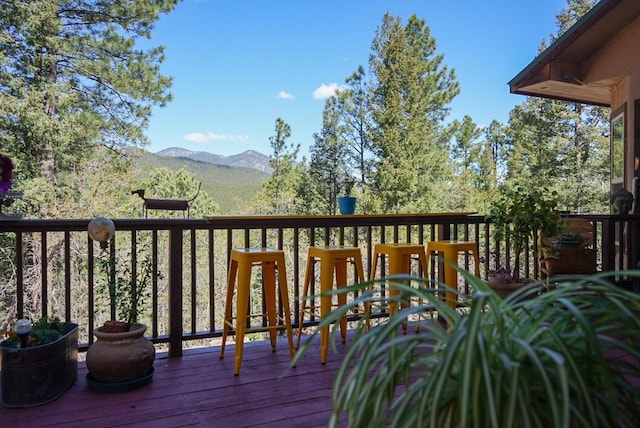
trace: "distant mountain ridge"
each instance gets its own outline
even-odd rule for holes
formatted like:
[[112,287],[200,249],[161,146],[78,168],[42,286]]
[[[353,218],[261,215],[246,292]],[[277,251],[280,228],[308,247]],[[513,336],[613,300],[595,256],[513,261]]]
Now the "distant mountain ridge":
[[263,172],[270,173],[273,172],[269,165],[269,156],[263,154],[253,150],[248,150],[238,154],[229,156],[225,156],[203,151],[193,151],[177,147],[172,147],[160,151],[156,153],[157,156],[170,157],[185,158],[200,162],[224,166],[248,168],[256,169]]
[[[254,167],[222,165],[208,162],[185,156],[163,155],[142,151],[142,155],[136,158],[137,165],[144,171],[150,173],[158,169],[164,168],[174,171],[184,170],[194,175],[197,180],[202,183],[202,189],[217,202],[223,214],[238,215],[243,215],[248,213],[255,196],[261,189],[264,182],[269,179],[270,173],[259,170],[260,166]],[[188,154],[188,150],[178,149],[173,153]],[[247,162],[254,155],[250,153],[247,157],[243,162]]]

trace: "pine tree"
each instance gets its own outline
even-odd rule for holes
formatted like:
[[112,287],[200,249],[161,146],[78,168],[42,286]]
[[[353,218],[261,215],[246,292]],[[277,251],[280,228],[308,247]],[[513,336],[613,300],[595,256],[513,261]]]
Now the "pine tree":
[[470,116],[465,115],[462,121],[455,120],[452,126],[453,138],[453,142],[451,150],[455,169],[452,181],[452,189],[450,203],[446,208],[459,211],[472,210],[477,210],[476,205],[478,201],[479,190],[476,186],[481,179],[480,175],[482,171],[480,163],[483,150],[483,143],[480,139],[483,134],[483,129],[479,127],[475,124]]
[[[510,147],[508,155],[506,180],[507,184],[515,182],[532,187],[543,186],[558,193],[560,207],[566,211],[600,213],[605,212],[608,206],[606,184],[609,175],[608,114],[609,109],[576,103],[529,97],[524,102],[511,111],[507,133]],[[557,38],[596,4],[592,0],[567,0],[568,6],[557,17],[558,34],[552,38]],[[544,42],[540,48],[540,53],[547,47]]]
[[337,96],[337,108],[340,116],[339,139],[343,140],[347,147],[347,160],[353,172],[358,178],[360,188],[364,189],[371,181],[372,171],[371,159],[372,151],[371,130],[373,126],[370,107],[371,103],[370,96],[369,83],[366,79],[364,68],[360,65],[357,71],[346,79],[347,89],[339,92]]
[[338,110],[336,97],[331,97],[326,101],[323,113],[323,123],[322,130],[314,135],[314,143],[310,148],[311,155],[308,173],[309,180],[307,184],[310,189],[308,202],[309,214],[323,214],[333,215],[337,212],[336,201],[340,193],[341,182],[348,173],[348,167],[346,161],[349,151],[347,146],[343,140],[339,139],[340,132],[339,117],[340,111]]
[[415,15],[410,17],[407,25],[403,28],[399,19],[384,14],[382,26],[378,28],[373,44],[370,65],[372,80],[372,115],[375,125],[372,135],[374,153],[376,157],[374,190],[381,200],[383,212],[416,212],[435,209],[444,198],[451,175],[447,137],[442,124],[448,113],[447,106],[460,91],[454,72],[443,65],[444,56],[436,53],[436,43],[424,21],[419,19]]
[[272,173],[269,179],[264,183],[262,192],[257,196],[258,210],[264,214],[283,215],[298,215],[301,208],[301,202],[299,198],[302,174],[300,165],[296,161],[301,145],[288,144],[287,140],[291,135],[291,128],[282,118],[278,117],[275,123],[275,135],[269,138],[273,152],[270,158],[269,165],[272,169]]
[[97,145],[117,150],[130,146],[142,146],[146,141],[144,131],[153,105],[162,105],[171,99],[168,89],[172,80],[160,74],[159,65],[163,60],[163,47],[156,47],[142,50],[137,43],[140,39],[149,39],[160,14],[171,12],[178,0],[139,0],[123,2],[100,1],[0,0],[0,23],[3,29],[0,38],[0,144],[16,161],[17,178],[34,180],[31,186],[41,186],[40,192],[53,192],[57,190],[57,175],[75,164]]

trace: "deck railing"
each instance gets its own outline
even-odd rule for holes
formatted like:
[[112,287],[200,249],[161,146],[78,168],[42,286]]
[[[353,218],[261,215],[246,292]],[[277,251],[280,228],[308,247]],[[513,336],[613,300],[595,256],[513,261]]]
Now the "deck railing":
[[[314,245],[347,245],[361,247],[366,275],[370,274],[373,246],[378,242],[408,242],[426,244],[430,241],[451,239],[475,241],[479,247],[482,275],[499,265],[512,268],[515,259],[509,250],[509,242],[494,242],[491,237],[492,227],[484,217],[465,213],[435,213],[406,215],[212,217],[208,219],[114,219],[117,231],[110,248],[114,253],[126,252],[128,266],[118,267],[135,279],[141,257],[147,257],[154,267],[140,321],[148,325],[147,335],[155,344],[167,344],[169,356],[180,356],[186,343],[220,336],[226,291],[227,267],[230,250],[235,247],[272,247],[285,250],[290,294],[295,302],[299,301],[305,272],[307,249]],[[87,236],[88,220],[20,220],[2,219],[0,223],[0,314],[4,314],[1,325],[5,330],[13,320],[26,317],[36,319],[43,315],[54,316],[80,324],[80,350],[85,350],[93,340],[93,329],[111,317],[105,303],[105,292],[100,285],[100,264],[95,262],[101,247]],[[593,222],[598,270],[609,271],[636,268],[638,260],[638,227],[640,215],[580,216]],[[537,242],[527,246],[528,257],[522,257],[520,269],[524,276],[539,278],[539,266],[533,256],[537,251]],[[442,266],[432,259],[429,275],[434,279],[442,278]],[[472,259],[464,258],[458,263],[468,270],[473,263]],[[299,317],[299,305],[295,304],[292,310],[295,326]],[[382,262],[378,276],[385,276],[385,266]],[[470,293],[467,284],[460,283],[459,287]],[[426,275],[416,269],[415,275]]]

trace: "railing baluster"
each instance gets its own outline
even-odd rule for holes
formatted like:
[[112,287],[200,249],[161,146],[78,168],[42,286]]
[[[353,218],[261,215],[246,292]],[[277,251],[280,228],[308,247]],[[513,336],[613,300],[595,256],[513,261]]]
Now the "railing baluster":
[[71,322],[71,254],[70,231],[64,231],[64,264],[65,306],[65,322]]
[[[214,249],[215,242],[214,237],[214,230],[212,229],[207,230],[208,236],[208,272],[209,284],[215,284],[215,278],[216,268]],[[215,316],[216,314],[214,302],[215,302],[215,287],[210,286],[208,296],[209,294],[209,320],[208,324],[209,328],[209,332],[214,332],[216,324],[215,323]]]
[[41,264],[41,310],[42,316],[48,316],[48,272],[49,262],[47,250],[48,249],[47,240],[47,232],[42,230],[41,235],[41,246],[40,250]]
[[191,334],[197,334],[197,302],[198,304],[197,295],[197,252],[196,229],[191,229],[190,243],[191,251],[190,263],[191,279],[190,281],[191,285]]
[[173,357],[182,356],[183,317],[182,313],[183,307],[182,282],[183,266],[182,268],[183,256],[183,233],[182,229],[170,229],[169,242],[169,272],[168,276],[169,282],[169,356]]
[[24,289],[23,285],[24,275],[24,259],[23,234],[20,232],[15,232],[15,254],[16,276],[16,287],[17,319],[21,319],[24,318]]
[[158,289],[158,252],[158,230],[153,228],[152,233],[152,267],[153,271],[152,282],[152,323],[151,330],[153,338],[158,336],[158,297],[159,294]]

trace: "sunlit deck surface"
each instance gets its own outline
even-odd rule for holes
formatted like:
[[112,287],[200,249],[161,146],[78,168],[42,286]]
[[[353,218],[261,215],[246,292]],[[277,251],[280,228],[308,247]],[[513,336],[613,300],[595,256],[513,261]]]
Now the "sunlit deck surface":
[[57,400],[48,404],[30,408],[11,409],[0,406],[0,426],[8,428],[27,427],[178,427],[191,426],[214,427],[326,427],[331,410],[331,392],[333,380],[348,345],[337,341],[338,354],[330,348],[326,364],[320,364],[319,338],[315,338],[312,346],[296,368],[289,369],[290,360],[286,339],[279,339],[276,352],[272,353],[269,341],[245,343],[243,362],[239,377],[233,375],[235,343],[228,341],[224,359],[219,358],[219,347],[202,348],[185,351],[185,357],[169,358],[159,353],[154,364],[155,371],[152,382],[138,390],[116,393],[98,393],[89,389],[85,378],[87,371],[85,364],[80,361],[77,382]]

